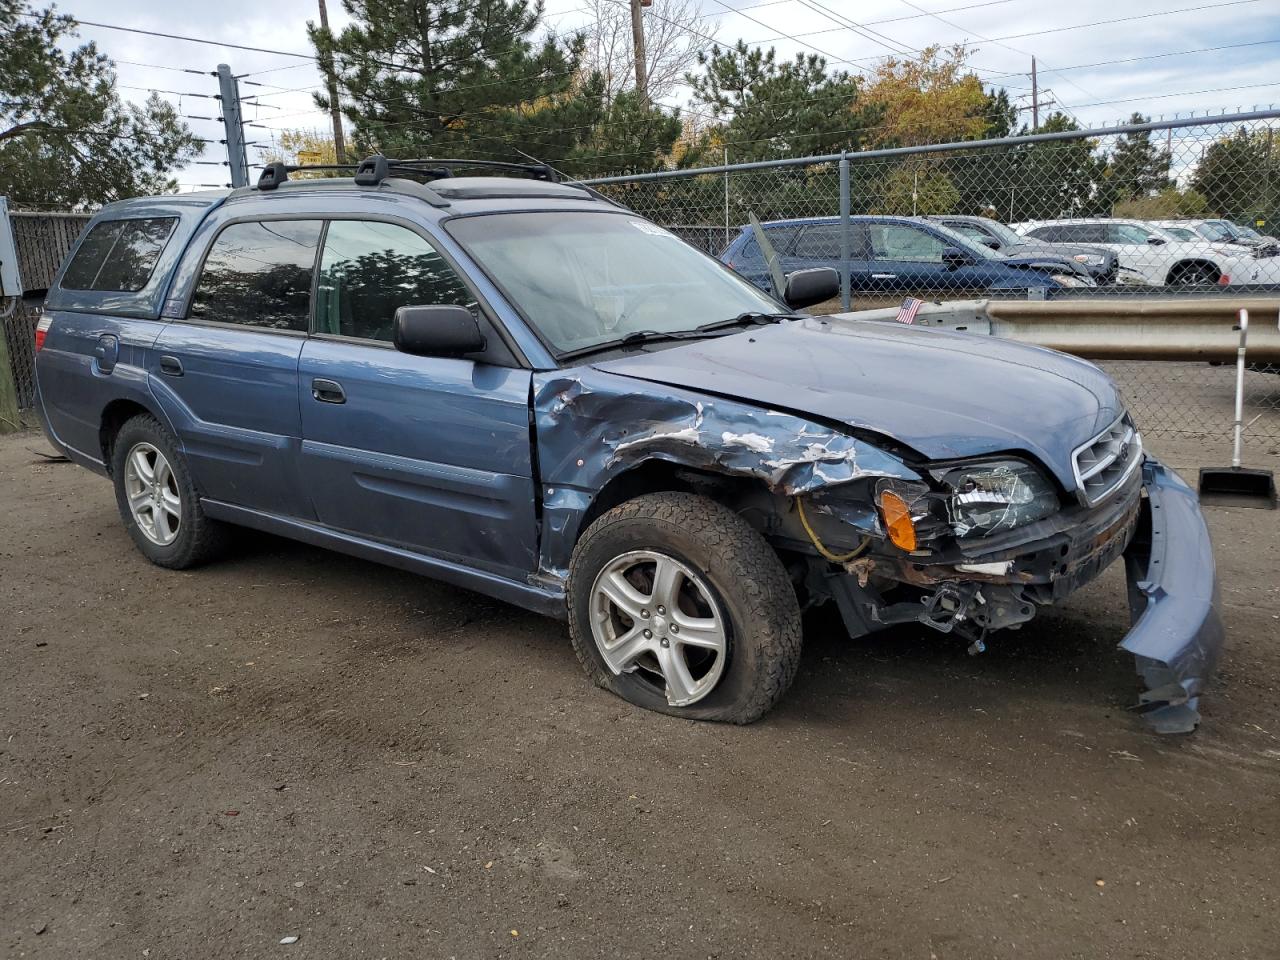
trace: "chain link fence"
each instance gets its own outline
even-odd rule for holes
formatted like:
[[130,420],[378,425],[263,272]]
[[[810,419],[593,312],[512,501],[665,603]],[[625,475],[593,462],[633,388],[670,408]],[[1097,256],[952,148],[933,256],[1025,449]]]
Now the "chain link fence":
[[[777,274],[814,266],[831,266],[843,272],[850,309],[898,305],[908,296],[923,299],[1216,296],[1280,296],[1280,111],[1257,112],[989,141],[876,150],[843,156],[807,157],[590,180],[603,192],[714,256],[720,256],[751,281],[771,290]],[[1202,363],[1125,362],[1104,364],[1117,380],[1148,435],[1226,442],[1233,414],[1234,366]],[[14,213],[11,217],[27,290],[45,289],[86,221],[88,214]],[[1250,365],[1245,384],[1246,439],[1274,448],[1280,443],[1280,366]],[[34,405],[33,338],[39,311],[21,305],[4,323],[21,409]],[[777,257],[772,270],[749,222],[754,216]],[[836,313],[843,303],[835,299],[816,310]],[[1253,317],[1254,325],[1278,322],[1276,317]]]
[[17,304],[12,314],[2,321],[20,410],[24,420],[31,421],[30,412],[35,403],[34,356],[35,328],[41,314],[37,305],[40,292],[48,288],[62,261],[89,219],[89,214],[50,212],[9,212],[21,274],[26,291],[35,295]]
[[[1218,117],[1123,125],[1092,131],[1067,131],[973,143],[930,145],[588,180],[604,193],[728,264],[757,285],[771,291],[785,273],[814,266],[840,269],[846,296],[815,308],[818,313],[896,306],[909,297],[934,301],[991,298],[1275,296],[1280,304],[1280,111],[1257,111]],[[1196,363],[1139,362],[1108,365],[1150,435],[1224,440],[1231,431],[1235,367]],[[1280,367],[1252,364],[1245,380],[1246,436],[1275,446],[1280,439]],[[1272,317],[1254,317],[1254,325],[1278,322]]]

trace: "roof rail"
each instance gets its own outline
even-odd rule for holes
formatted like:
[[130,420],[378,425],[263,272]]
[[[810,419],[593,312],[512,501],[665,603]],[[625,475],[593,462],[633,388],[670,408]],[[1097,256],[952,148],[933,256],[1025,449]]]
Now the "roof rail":
[[355,165],[335,164],[286,164],[278,162],[266,165],[260,175],[257,184],[258,190],[273,190],[289,179],[289,174],[294,172],[326,170],[335,171],[352,171],[356,184],[363,186],[376,186],[389,177],[400,173],[415,174],[430,180],[447,178],[455,175],[454,170],[460,168],[480,168],[519,172],[524,177],[556,183],[561,181],[559,174],[549,165],[541,163],[522,163],[469,159],[425,158],[400,160],[375,154]]

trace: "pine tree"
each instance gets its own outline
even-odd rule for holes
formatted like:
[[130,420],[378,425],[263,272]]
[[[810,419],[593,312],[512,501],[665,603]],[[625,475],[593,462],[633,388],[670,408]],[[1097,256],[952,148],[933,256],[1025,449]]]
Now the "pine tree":
[[[1134,133],[1128,133],[1119,138],[1111,157],[1106,174],[1107,187],[1113,203],[1123,202],[1153,195],[1170,185],[1170,155],[1154,142],[1150,130]],[[1128,121],[1133,124],[1145,123],[1147,118],[1135,112]]]
[[123,103],[116,94],[114,65],[91,44],[75,46],[76,21],[51,9],[35,12],[16,0],[0,0],[0,195],[7,195],[13,205],[58,209],[91,207],[120,198],[175,189],[169,174],[196,155],[200,145],[170,105],[154,95],[142,106]]
[[[434,156],[522,161],[525,153],[553,163],[579,150],[603,115],[603,86],[599,77],[582,77],[583,39],[575,35],[562,44],[551,36],[535,37],[544,11],[539,0],[423,0],[413,3],[386,3],[381,0],[343,0],[352,23],[337,35],[309,23],[309,33],[319,55],[334,57],[342,110],[353,126],[358,149],[400,157]],[[317,94],[317,105],[328,110],[328,97]]]
[[731,50],[714,46],[709,54],[698,54],[703,74],[687,76],[695,106],[726,123],[713,132],[719,143],[729,146],[732,161],[758,160],[858,150],[865,130],[874,125],[880,114],[879,108],[862,106],[858,81],[845,71],[828,72],[825,59],[817,55],[797,54],[794,60],[778,60],[773,49],[749,48],[741,40]]

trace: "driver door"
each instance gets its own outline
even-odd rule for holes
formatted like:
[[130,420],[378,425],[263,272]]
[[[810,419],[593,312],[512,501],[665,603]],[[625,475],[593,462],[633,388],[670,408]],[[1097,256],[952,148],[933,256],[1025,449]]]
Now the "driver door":
[[391,343],[395,311],[403,305],[472,304],[477,300],[457,273],[425,237],[403,225],[370,220],[332,220],[326,227],[320,262],[312,334],[301,351],[298,398],[302,422],[301,477],[321,523],[337,530],[480,568],[509,578],[527,575],[536,565],[536,535],[529,416],[530,374],[528,370],[496,366],[465,359],[415,356],[398,352]]

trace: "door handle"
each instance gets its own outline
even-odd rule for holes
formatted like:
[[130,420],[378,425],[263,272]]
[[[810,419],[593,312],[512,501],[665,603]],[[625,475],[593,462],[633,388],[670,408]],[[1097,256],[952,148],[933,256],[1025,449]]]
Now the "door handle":
[[314,399],[321,402],[340,404],[345,403],[346,398],[342,386],[335,381],[317,378],[312,380],[312,394]]
[[896,279],[898,275],[889,273],[871,273],[871,279]]
[[172,377],[179,377],[183,376],[184,370],[180,361],[177,357],[165,355],[159,358],[159,362],[160,372],[164,375]]

